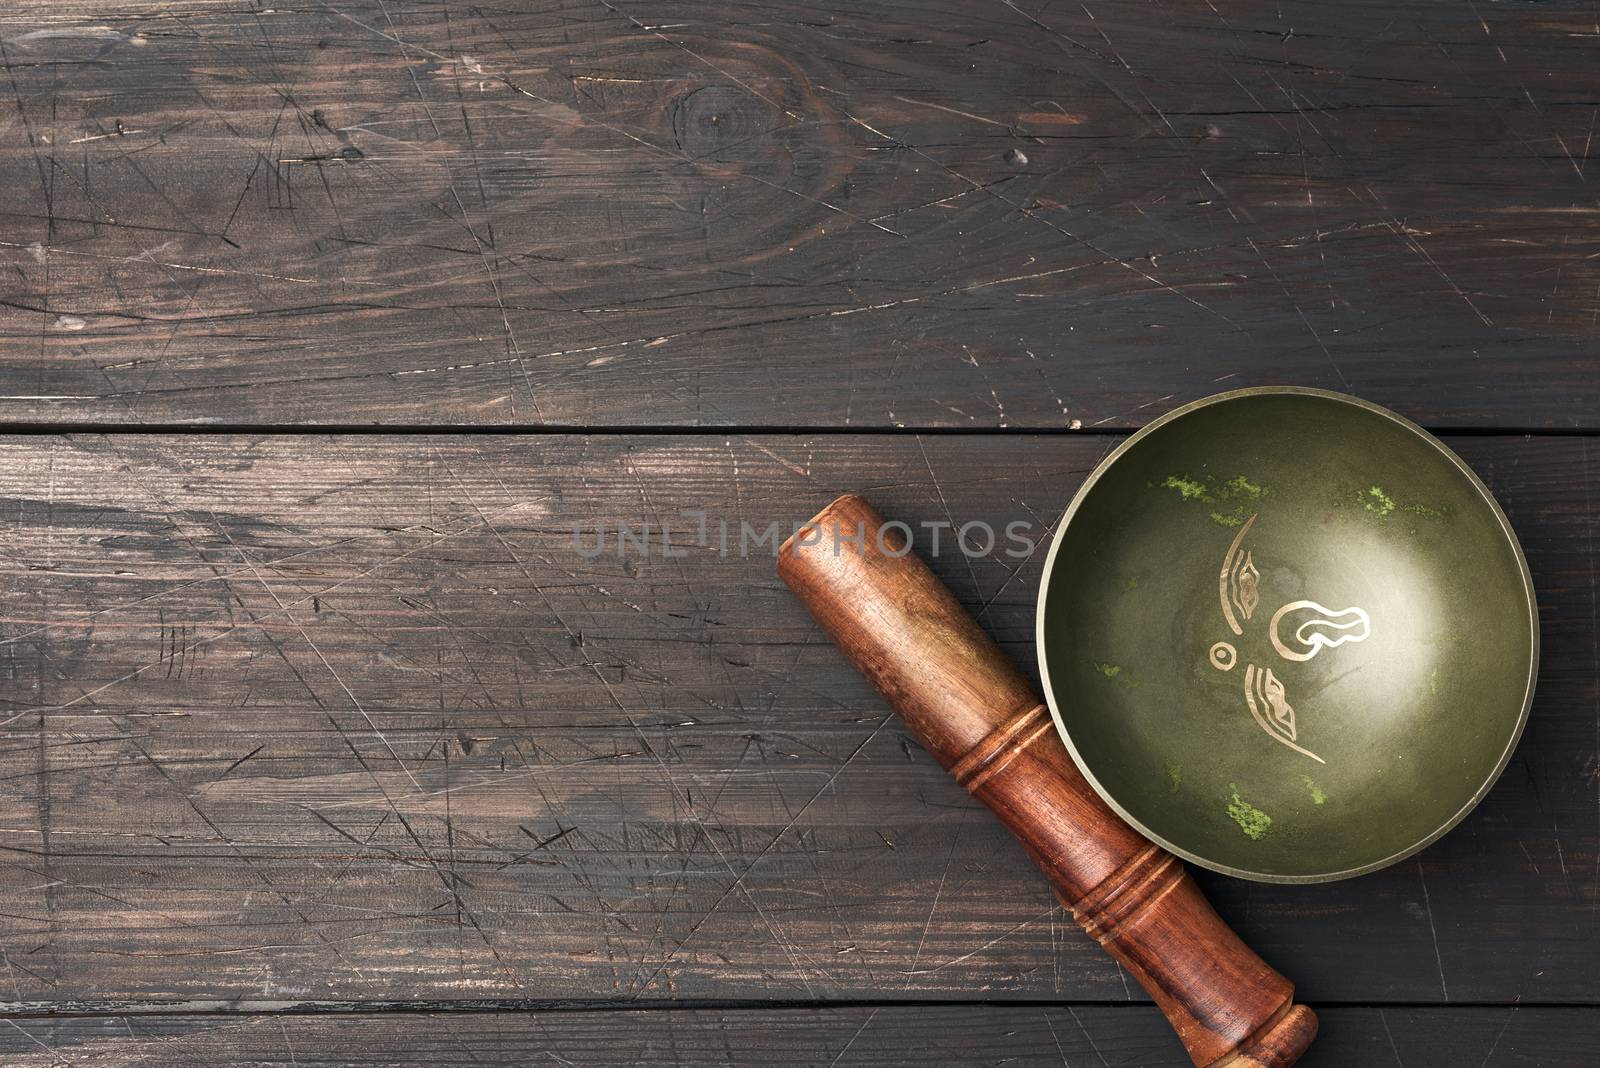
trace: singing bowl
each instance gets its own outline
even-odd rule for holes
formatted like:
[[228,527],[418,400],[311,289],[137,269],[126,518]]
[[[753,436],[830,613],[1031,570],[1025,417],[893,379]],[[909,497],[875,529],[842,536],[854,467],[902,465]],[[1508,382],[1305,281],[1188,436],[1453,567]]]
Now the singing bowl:
[[1261,882],[1329,882],[1376,870],[1421,850],[1462,820],[1501,775],[1525,723],[1537,670],[1538,630],[1532,579],[1510,524],[1480,479],[1443,444],[1398,414],[1349,396],[1306,388],[1257,388],[1221,394],[1179,408],[1137,432],[1105,459],[1078,491],[1057,527],[1044,571],[1036,624],[1046,698],[1066,746],[1091,785],[1130,824],[1163,847],[1206,868]]

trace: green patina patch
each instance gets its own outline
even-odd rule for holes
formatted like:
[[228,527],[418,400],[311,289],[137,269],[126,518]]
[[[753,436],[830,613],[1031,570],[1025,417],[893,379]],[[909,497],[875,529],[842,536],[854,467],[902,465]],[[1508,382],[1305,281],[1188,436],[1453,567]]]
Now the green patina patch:
[[1107,680],[1115,682],[1124,687],[1131,688],[1138,686],[1137,681],[1132,678],[1131,673],[1122,666],[1114,663],[1093,661],[1089,663],[1095,671]]
[[1172,474],[1165,478],[1160,487],[1176,491],[1182,500],[1213,504],[1236,502],[1232,508],[1217,508],[1210,512],[1210,520],[1226,528],[1237,528],[1249,518],[1250,512],[1243,502],[1259,500],[1271,494],[1270,488],[1241,474],[1221,482],[1208,476],[1197,479],[1187,474]]
[[1327,795],[1323,789],[1308,776],[1302,775],[1302,781],[1306,787],[1315,805],[1321,806],[1327,801]]
[[1166,769],[1170,785],[1170,792],[1176,793],[1180,790],[1182,782],[1182,764],[1171,760],[1166,762]]
[[1264,486],[1250,482],[1245,476],[1239,475],[1225,483],[1225,487],[1235,495],[1244,496],[1254,499],[1259,499],[1268,493]]
[[1381,487],[1374,485],[1366,489],[1362,502],[1366,510],[1382,517],[1386,517],[1395,510],[1396,504],[1393,498],[1384,492]]
[[[1339,507],[1347,503],[1353,503],[1369,514],[1381,520],[1387,520],[1398,513],[1419,519],[1436,520],[1446,517],[1446,510],[1418,502],[1403,502],[1394,494],[1380,485],[1372,485],[1367,487],[1350,490],[1334,500],[1334,506]],[[1412,526],[1407,533],[1416,534],[1418,529]]]
[[1429,680],[1429,684],[1430,694],[1437,696],[1439,692],[1438,685],[1438,677],[1439,673],[1438,668],[1434,668],[1430,673]]
[[1196,499],[1208,502],[1214,500],[1204,484],[1191,478],[1174,475],[1169,475],[1162,484],[1165,488],[1176,489],[1184,500],[1192,500]]
[[1127,576],[1124,580],[1123,592],[1133,592],[1141,588],[1149,576],[1148,570],[1143,570]]
[[1252,840],[1259,840],[1267,833],[1273,821],[1269,815],[1240,797],[1237,786],[1231,783],[1229,789],[1233,791],[1225,812],[1240,828],[1243,833]]

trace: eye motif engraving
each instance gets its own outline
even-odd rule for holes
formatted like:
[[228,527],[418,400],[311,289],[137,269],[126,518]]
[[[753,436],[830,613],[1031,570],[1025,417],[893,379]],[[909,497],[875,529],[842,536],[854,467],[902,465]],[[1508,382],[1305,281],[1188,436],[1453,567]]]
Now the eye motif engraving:
[[1241,547],[1257,516],[1252,514],[1241,527],[1224,557],[1219,578],[1219,596],[1224,617],[1234,635],[1243,635],[1243,630],[1238,620],[1239,613],[1248,622],[1259,601],[1259,575],[1250,553],[1241,551]]
[[1327,763],[1323,759],[1296,743],[1297,733],[1294,708],[1287,701],[1283,684],[1270,669],[1258,669],[1253,663],[1247,666],[1245,680],[1245,697],[1250,713],[1260,727],[1280,743],[1321,763]]
[[[1372,632],[1369,614],[1359,606],[1336,611],[1308,598],[1285,603],[1272,616],[1267,630],[1272,646],[1283,659],[1292,662],[1307,662],[1325,650],[1366,640]],[[1272,670],[1252,663],[1246,665],[1244,692],[1246,705],[1257,726],[1279,743],[1322,764],[1327,761],[1298,743],[1296,714],[1287,697],[1286,688]],[[1244,541],[1258,515],[1251,515],[1238,531],[1224,557],[1219,574],[1219,601],[1223,618],[1235,636],[1244,636],[1243,623],[1250,622],[1259,603],[1260,574]],[[1218,641],[1208,651],[1208,662],[1219,671],[1231,671],[1238,661],[1238,652],[1230,642]]]

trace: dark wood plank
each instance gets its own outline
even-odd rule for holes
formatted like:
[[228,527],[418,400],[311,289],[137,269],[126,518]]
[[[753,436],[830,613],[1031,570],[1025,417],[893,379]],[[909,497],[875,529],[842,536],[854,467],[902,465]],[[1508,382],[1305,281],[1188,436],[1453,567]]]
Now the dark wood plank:
[[[828,1066],[912,1064],[1190,1067],[1190,1062],[1158,1016],[1150,1009],[1108,1006],[956,1006],[547,1012],[506,1014],[194,1015],[6,1020],[16,1026],[0,1028],[0,1053],[13,1068],[54,1068],[60,1064],[297,1066],[558,1064],[591,1066],[648,1064]],[[1334,1008],[1321,1010],[1322,1030],[1301,1068],[1348,1068],[1352,1065],[1394,1065],[1400,1068],[1513,1068],[1562,1068],[1589,1063],[1600,1044],[1600,1015],[1590,1009],[1508,1008]]]
[[1,141],[1,419],[152,422],[813,426],[1136,426],[1158,407],[1231,386],[1278,380],[1353,390],[1436,426],[1600,427],[1600,207],[1587,177],[1600,101],[1590,3],[1462,4],[1439,0],[1061,5],[878,1],[855,5],[608,2],[490,6],[380,0],[278,5],[23,0],[0,13],[8,135]]
[[[0,536],[5,547],[0,734],[0,996],[17,1008],[109,999],[744,998],[1134,998],[1138,991],[1053,903],[1040,876],[995,822],[910,741],[775,578],[769,547],[744,560],[678,532],[683,558],[579,557],[572,527],[657,522],[690,508],[753,526],[802,520],[840,488],[861,489],[892,518],[1051,522],[1111,437],[622,437],[44,436],[0,440]],[[1418,859],[1354,882],[1299,888],[1204,879],[1224,916],[1311,1001],[1597,1001],[1595,472],[1586,438],[1465,438],[1454,442],[1499,493],[1524,541],[1540,591],[1545,663],[1531,724],[1507,774],[1471,819]],[[950,556],[934,565],[1021,664],[1032,663],[1032,595],[1043,560]]]

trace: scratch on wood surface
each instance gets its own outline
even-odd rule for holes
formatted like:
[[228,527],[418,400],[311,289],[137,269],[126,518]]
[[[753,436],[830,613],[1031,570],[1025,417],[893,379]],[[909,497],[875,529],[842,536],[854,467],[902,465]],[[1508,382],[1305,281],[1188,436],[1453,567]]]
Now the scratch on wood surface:
[[1422,863],[1420,858],[1415,861],[1419,882],[1423,893],[1424,909],[1428,923],[1433,952],[1435,958],[1441,995],[1447,1004],[1450,998],[1442,962],[1438,939],[1437,929],[1433,913],[1431,900]]

